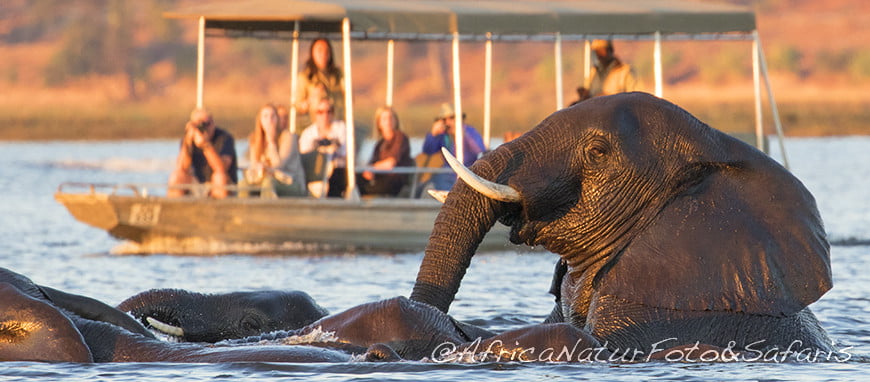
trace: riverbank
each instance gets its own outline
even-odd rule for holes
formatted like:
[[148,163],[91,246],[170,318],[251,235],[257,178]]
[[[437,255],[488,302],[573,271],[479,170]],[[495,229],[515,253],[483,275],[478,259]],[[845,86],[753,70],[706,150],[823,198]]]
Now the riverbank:
[[[106,8],[73,1],[62,7],[38,8],[18,0],[3,8],[11,15],[0,22],[0,95],[0,140],[92,140],[177,138],[194,102],[196,23],[147,16],[188,0],[129,2],[138,6],[137,23],[129,63],[134,75],[126,76],[118,70],[80,70],[72,75],[78,58],[97,57],[99,52],[84,51],[75,33],[105,17]],[[870,33],[862,17],[870,8],[869,2],[856,0],[726,0],[754,8],[786,136],[870,135],[870,50],[866,49]],[[754,131],[754,109],[749,42],[719,41],[667,41],[663,47],[665,96],[712,126],[725,131]],[[206,45],[205,105],[215,113],[218,124],[243,138],[252,127],[255,112],[264,102],[289,103],[288,42],[242,39],[211,39]],[[493,52],[493,137],[508,131],[525,131],[551,113],[555,106],[552,46],[536,43],[497,43]],[[412,136],[424,135],[441,103],[453,99],[450,77],[450,45],[444,42],[397,43],[394,104],[404,130]],[[386,97],[384,61],[386,45],[379,41],[354,42],[354,104],[358,125],[371,126],[371,115]],[[484,48],[481,43],[462,43],[463,108],[471,125],[482,128]],[[615,54],[634,68],[642,89],[652,92],[653,65],[651,41],[617,41]],[[582,81],[581,42],[567,41],[562,44],[565,104],[572,101],[574,90]],[[765,132],[773,134],[771,111],[765,100]],[[87,46],[102,47],[104,34],[93,34]],[[166,57],[150,57],[159,50]],[[62,80],[54,77],[66,73]]]
[[[19,97],[3,97],[0,101],[0,141],[157,139],[178,137],[193,105],[191,97],[165,97],[140,102],[118,101],[85,95],[71,98],[23,94]],[[870,135],[870,103],[860,98],[828,99],[807,98],[803,99],[787,96],[777,104],[786,136],[825,136]],[[704,94],[713,92],[687,89],[673,89],[666,93],[665,97],[683,107],[711,126],[724,131],[754,131],[754,110],[751,88],[743,97],[723,97],[719,100]],[[233,98],[217,99],[207,103],[209,108],[214,111],[217,123],[240,138],[246,136],[253,125],[253,116],[264,101],[253,95],[234,94]],[[528,130],[548,114],[551,110],[530,110],[518,103],[498,106],[502,109],[493,116],[493,136],[499,137],[508,131]],[[413,136],[424,136],[431,121],[433,105],[418,105],[400,109],[403,130]],[[362,104],[356,108],[358,124],[364,126],[370,123],[368,116],[377,105]],[[764,102],[764,124],[767,134],[775,134],[769,106]],[[481,113],[470,112],[469,122],[478,127],[482,126]],[[12,102],[13,99],[28,99],[34,102]],[[476,110],[473,104],[468,110]]]

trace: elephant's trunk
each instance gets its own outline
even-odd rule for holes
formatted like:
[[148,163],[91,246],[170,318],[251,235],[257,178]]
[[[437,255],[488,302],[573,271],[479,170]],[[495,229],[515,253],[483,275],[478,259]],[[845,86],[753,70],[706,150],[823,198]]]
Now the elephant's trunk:
[[[497,210],[500,203],[478,193],[461,180],[457,180],[437,218],[410,298],[415,301],[427,303],[442,311],[447,312],[473,256],[484,236],[495,223],[499,215]],[[486,179],[494,179],[499,172],[492,164],[493,152],[477,162],[471,167],[477,174]]]
[[176,301],[184,297],[190,298],[193,293],[188,291],[177,289],[155,289],[143,292],[129,298],[120,303],[117,307],[120,311],[133,313],[135,317],[139,313],[147,313],[142,310],[149,310],[155,307],[172,307]]

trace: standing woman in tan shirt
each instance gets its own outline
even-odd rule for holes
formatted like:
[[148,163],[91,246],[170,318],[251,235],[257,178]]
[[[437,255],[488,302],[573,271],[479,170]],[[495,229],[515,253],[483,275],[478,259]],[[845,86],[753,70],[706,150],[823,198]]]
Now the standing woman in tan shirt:
[[328,39],[320,38],[313,41],[310,47],[309,57],[305,64],[303,69],[298,75],[298,81],[295,107],[301,119],[297,122],[297,128],[304,128],[315,121],[314,109],[321,98],[328,98],[333,106],[336,119],[344,119],[344,87],[342,70],[335,64],[332,46]]

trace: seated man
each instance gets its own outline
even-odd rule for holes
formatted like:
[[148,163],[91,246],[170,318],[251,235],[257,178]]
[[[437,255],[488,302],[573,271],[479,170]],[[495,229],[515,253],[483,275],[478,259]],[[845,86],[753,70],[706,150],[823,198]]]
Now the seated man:
[[[327,98],[322,98],[317,103],[312,105],[314,113],[314,123],[304,129],[299,138],[299,152],[304,156],[317,152],[331,157],[331,172],[326,189],[326,196],[335,197],[341,197],[347,185],[346,178],[346,126],[344,121],[334,118],[334,108],[332,102]],[[316,197],[323,197],[324,185],[312,182],[309,186],[309,192]],[[306,169],[306,173],[314,175],[319,172]]]
[[[449,104],[445,103],[441,107],[441,112],[436,118],[429,133],[425,137],[422,152],[429,155],[436,154],[441,155],[441,148],[445,146],[451,154],[456,155],[455,137],[456,129],[455,112]],[[463,147],[464,153],[463,164],[470,167],[486,149],[483,140],[474,127],[463,123]],[[432,179],[433,185],[436,190],[450,190],[457,177],[453,172],[433,174]],[[445,160],[442,167],[449,168]],[[463,112],[463,121],[465,116]]]
[[218,198],[225,198],[229,193],[225,186],[237,183],[237,162],[234,144],[234,139],[230,133],[215,126],[211,113],[204,109],[194,109],[185,127],[185,132],[174,170],[170,176],[167,196],[176,197],[186,195],[190,191],[176,186],[197,183],[211,183],[210,197]]

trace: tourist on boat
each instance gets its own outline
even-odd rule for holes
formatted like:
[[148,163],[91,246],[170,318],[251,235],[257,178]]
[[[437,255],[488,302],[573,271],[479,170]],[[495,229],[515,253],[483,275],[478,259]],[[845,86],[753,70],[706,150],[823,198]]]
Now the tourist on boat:
[[182,196],[190,193],[191,187],[182,187],[186,185],[210,183],[211,188],[208,194],[215,198],[223,198],[229,195],[229,191],[224,186],[237,184],[237,163],[234,139],[231,134],[215,125],[212,114],[207,110],[199,108],[192,111],[190,118],[185,127],[185,134],[181,141],[181,145],[174,170],[170,176],[167,196],[172,197]]
[[[379,139],[374,148],[371,159],[369,160],[368,165],[378,170],[388,171],[397,166],[414,166],[415,162],[410,155],[410,146],[408,137],[400,129],[398,116],[390,106],[382,106],[376,110],[374,124],[377,128]],[[365,171],[357,177],[357,183],[361,195],[377,195],[396,196],[408,182],[408,174],[403,174]]]
[[[449,152],[456,156],[455,139],[455,126],[456,122],[454,109],[450,104],[444,103],[429,132],[425,138],[422,151],[426,154],[441,154],[441,147],[446,147]],[[484,152],[485,148],[481,135],[470,125],[463,123],[464,127],[463,134],[463,163],[469,167]],[[450,190],[456,179],[454,172],[433,174],[432,179],[433,187],[437,190]],[[443,167],[450,168],[445,160]],[[463,112],[463,121],[466,116]]]
[[[334,119],[335,109],[330,99],[324,97],[312,106],[315,115],[314,123],[303,130],[299,140],[300,153],[304,155],[310,153],[317,152],[331,158],[331,174],[327,185],[313,185],[317,188],[325,187],[326,196],[340,196],[347,186],[346,173],[346,126],[343,120]],[[309,185],[309,189],[314,196],[323,196],[324,189],[316,190]]]
[[615,56],[613,45],[611,40],[592,40],[590,48],[595,53],[596,63],[592,68],[589,76],[586,80],[584,86],[577,89],[579,101],[594,97],[638,90],[638,85],[633,70],[629,64],[623,62]]
[[[310,47],[309,57],[305,63],[303,69],[298,75],[295,106],[300,118],[300,126],[306,126],[315,120],[315,103],[324,97],[329,98],[332,102],[336,114],[340,120],[344,114],[344,87],[342,70],[335,64],[332,46],[328,39],[320,38],[313,41]],[[306,115],[309,119],[305,120]]]
[[[255,127],[249,138],[249,167],[244,171],[244,175],[241,181],[243,186],[259,186],[261,198],[267,198],[279,196],[306,196],[308,192],[303,168],[301,162],[297,135],[289,131],[286,124],[286,119],[282,120],[277,107],[272,104],[266,104],[259,110],[256,120]],[[246,196],[253,193],[243,188],[240,191],[240,196]]]

